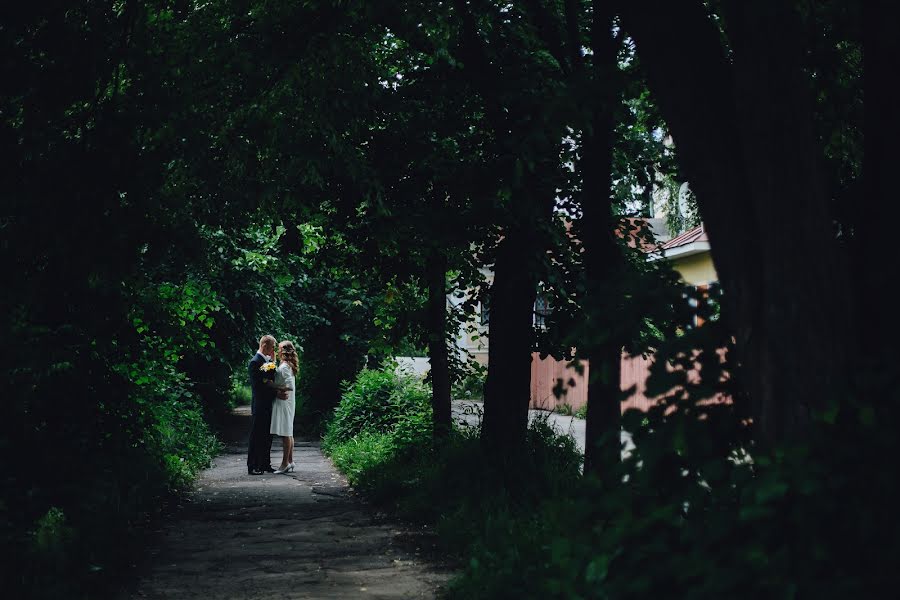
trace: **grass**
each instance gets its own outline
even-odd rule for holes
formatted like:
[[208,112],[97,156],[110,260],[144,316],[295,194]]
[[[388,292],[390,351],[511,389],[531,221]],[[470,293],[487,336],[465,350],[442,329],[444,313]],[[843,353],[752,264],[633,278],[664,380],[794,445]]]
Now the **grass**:
[[587,403],[585,403],[574,412],[574,417],[581,419],[586,419],[587,413]]
[[233,409],[239,406],[246,406],[252,404],[252,391],[249,385],[233,381],[232,383],[232,387],[228,396],[228,408]]
[[448,556],[457,558],[464,570],[451,584],[448,593],[451,598],[501,598],[512,590],[526,598],[530,583],[520,580],[516,584],[516,565],[523,555],[517,551],[496,563],[496,547],[518,548],[540,553],[539,539],[547,536],[546,526],[557,523],[536,518],[543,513],[556,514],[563,505],[562,501],[578,485],[581,456],[571,438],[553,430],[545,418],[535,420],[530,426],[524,452],[502,457],[486,451],[477,428],[454,430],[448,441],[436,447],[417,428],[411,436],[402,422],[389,432],[363,431],[348,439],[326,438],[323,448],[356,489],[377,506],[406,521],[433,526],[437,533],[439,546]]
[[[386,376],[377,395],[357,387],[340,413],[347,421],[340,435],[327,436],[323,447],[359,491],[388,512],[407,521],[433,525],[441,550],[458,561],[459,574],[449,582],[445,597],[471,600],[503,598],[529,599],[692,598],[846,598],[883,596],[897,559],[896,486],[884,459],[897,443],[889,433],[857,443],[833,444],[834,435],[821,435],[819,454],[811,455],[811,445],[779,448],[769,454],[759,450],[752,464],[732,460],[731,450],[746,430],[729,406],[704,406],[704,419],[696,418],[689,409],[669,413],[663,404],[643,413],[632,410],[623,414],[623,427],[634,434],[636,449],[622,464],[610,467],[602,479],[580,476],[580,456],[572,439],[552,430],[545,415],[530,424],[525,445],[515,450],[486,450],[477,428],[455,431],[445,443],[432,445],[427,411],[417,409],[412,415],[395,411],[404,396]],[[859,435],[873,433],[867,424]],[[347,424],[363,424],[354,431]]]
[[563,403],[558,405],[554,408],[554,412],[561,415],[566,416],[570,416],[573,414],[573,410],[572,406],[566,403]]

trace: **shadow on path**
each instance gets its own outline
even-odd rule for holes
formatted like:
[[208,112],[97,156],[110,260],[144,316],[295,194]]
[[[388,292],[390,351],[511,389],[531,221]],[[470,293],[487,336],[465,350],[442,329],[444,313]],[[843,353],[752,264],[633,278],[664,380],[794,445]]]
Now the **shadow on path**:
[[[363,502],[353,495],[347,483],[322,454],[317,443],[297,439],[294,455],[296,471],[286,475],[248,475],[246,468],[246,440],[249,424],[249,408],[239,408],[224,430],[226,450],[201,474],[192,493],[172,512],[149,552],[152,556],[139,581],[124,598],[200,598],[233,599],[312,598],[434,598],[440,586],[450,577],[448,571],[426,563],[413,546],[418,534],[378,520]],[[280,438],[273,439],[272,462],[277,466],[281,453]]]

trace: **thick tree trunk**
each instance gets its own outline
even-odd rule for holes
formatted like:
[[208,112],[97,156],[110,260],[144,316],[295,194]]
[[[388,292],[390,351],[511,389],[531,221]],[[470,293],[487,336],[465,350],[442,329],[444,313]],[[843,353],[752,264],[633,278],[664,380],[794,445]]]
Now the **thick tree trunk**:
[[846,381],[851,312],[847,303],[848,271],[838,252],[818,167],[818,154],[812,126],[813,104],[805,88],[793,15],[777,3],[732,3],[734,68],[726,61],[719,33],[701,2],[675,3],[640,1],[625,3],[623,14],[626,29],[633,35],[654,92],[676,141],[678,156],[697,195],[736,337],[742,379],[751,399],[750,410],[761,438],[770,444],[802,434],[813,410],[823,407],[842,390]]
[[[738,361],[746,366],[753,361],[749,349],[761,305],[759,296],[761,268],[755,257],[759,254],[759,237],[754,208],[750,202],[737,133],[737,119],[734,106],[732,72],[721,45],[719,30],[709,21],[705,8],[700,2],[683,2],[677,6],[650,0],[622,3],[623,26],[634,39],[651,88],[675,140],[678,159],[693,189],[713,251],[713,258],[719,280],[725,291],[725,311],[737,341]],[[750,412],[743,396],[739,394],[740,407]]]
[[[592,39],[594,79],[602,91],[595,108],[591,130],[583,135],[584,152],[582,217],[578,235],[584,247],[585,269],[588,285],[585,301],[585,317],[598,325],[588,328],[592,331],[602,328],[610,332],[619,329],[610,319],[615,315],[603,314],[600,299],[609,294],[610,284],[621,272],[624,260],[614,234],[617,224],[613,214],[611,190],[614,109],[618,94],[618,83],[616,79],[616,45],[612,37],[612,14],[605,13],[603,3],[596,3],[594,9]],[[585,473],[601,476],[620,461],[621,397],[621,350],[623,345],[618,335],[612,334],[599,346],[588,341],[579,349],[590,365],[586,422]]]
[[528,259],[535,253],[535,236],[528,231],[533,225],[526,223],[506,231],[499,247],[490,294],[489,351],[488,371],[485,388],[482,438],[487,446],[511,451],[522,446],[526,434],[530,394],[531,368],[533,338],[533,311],[537,283],[533,261]]
[[900,97],[896,92],[896,78],[900,68],[900,42],[896,30],[900,9],[896,3],[889,0],[872,0],[863,3],[864,93],[865,101],[863,191],[862,203],[856,210],[857,220],[853,225],[853,255],[859,322],[858,327],[862,367],[870,369],[889,367],[893,370],[900,360],[900,320],[895,317],[895,298],[885,291],[885,278],[892,275],[885,272],[885,261],[891,261],[896,249],[890,225],[900,221],[900,203],[896,202],[894,172],[900,162],[900,112],[897,108]]
[[621,461],[621,344],[607,344],[589,353],[590,375],[588,386],[588,400],[586,420],[584,473],[602,477]]
[[776,441],[802,434],[815,410],[823,410],[830,401],[840,401],[849,379],[853,344],[852,314],[849,301],[850,279],[846,257],[838,250],[834,221],[821,167],[822,155],[813,124],[814,102],[804,66],[801,24],[790,3],[765,2],[757,3],[733,3],[729,31],[733,47],[739,129],[747,174],[751,174],[749,194],[756,211],[762,269],[761,293],[764,312],[756,330],[762,334],[751,349],[758,358],[753,379],[753,407],[767,441]]
[[446,439],[451,427],[451,390],[448,355],[446,305],[446,280],[447,258],[441,251],[437,250],[432,253],[427,269],[428,301],[427,307],[429,340],[428,347],[432,388],[433,430],[435,439]]

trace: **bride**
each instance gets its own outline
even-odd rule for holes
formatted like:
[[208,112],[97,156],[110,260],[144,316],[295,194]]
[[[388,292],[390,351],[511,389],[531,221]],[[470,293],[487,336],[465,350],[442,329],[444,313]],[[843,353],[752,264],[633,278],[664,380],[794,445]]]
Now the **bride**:
[[287,388],[286,398],[282,398],[280,393],[273,405],[270,433],[282,436],[283,454],[281,465],[275,472],[277,474],[290,472],[294,471],[293,454],[294,443],[293,432],[293,426],[295,411],[295,380],[298,370],[297,352],[292,342],[286,340],[279,343],[278,352],[281,361],[276,371],[274,384],[276,388]]

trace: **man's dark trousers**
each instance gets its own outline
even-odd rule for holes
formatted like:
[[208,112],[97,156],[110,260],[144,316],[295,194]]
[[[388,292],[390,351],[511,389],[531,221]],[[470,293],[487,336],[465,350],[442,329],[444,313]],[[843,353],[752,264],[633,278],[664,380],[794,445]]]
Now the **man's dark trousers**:
[[247,463],[248,471],[269,469],[271,465],[270,453],[271,449],[271,436],[270,431],[273,401],[277,392],[264,384],[263,376],[259,369],[266,361],[262,354],[258,353],[249,361],[248,370],[252,394],[252,411]]

